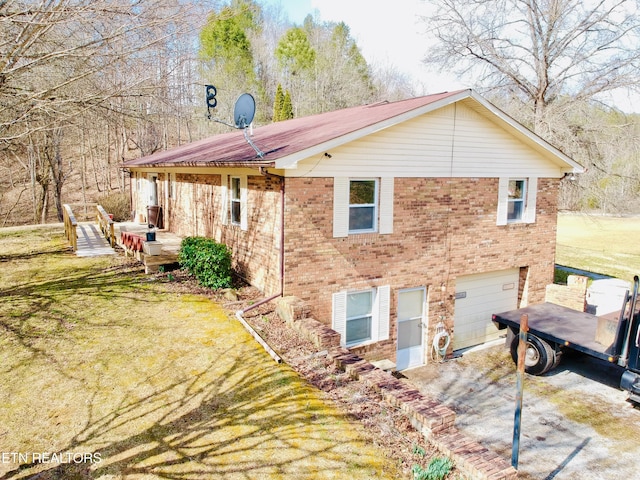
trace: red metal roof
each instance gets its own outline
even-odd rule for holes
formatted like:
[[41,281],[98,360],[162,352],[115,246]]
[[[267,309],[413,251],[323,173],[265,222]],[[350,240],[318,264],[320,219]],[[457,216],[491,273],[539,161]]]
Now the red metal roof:
[[255,128],[251,139],[256,146],[265,156],[261,159],[245,139],[242,130],[218,135],[126,162],[123,167],[165,166],[169,167],[182,166],[257,165],[272,165],[277,160],[375,125],[467,91],[467,89],[454,92],[447,92],[392,102],[383,102],[355,107],[278,122]]

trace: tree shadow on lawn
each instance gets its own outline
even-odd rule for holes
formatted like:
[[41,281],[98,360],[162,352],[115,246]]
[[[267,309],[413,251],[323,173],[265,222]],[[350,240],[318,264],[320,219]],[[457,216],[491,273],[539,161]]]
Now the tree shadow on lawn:
[[[288,368],[273,364],[264,368],[264,360],[243,359],[237,355],[223,376],[210,380],[216,361],[205,370],[184,381],[176,382],[136,401],[123,400],[112,412],[97,419],[89,419],[86,426],[63,448],[57,452],[62,459],[66,453],[93,453],[93,459],[99,458],[100,462],[62,463],[26,463],[3,475],[0,479],[36,478],[40,480],[100,478],[106,475],[152,478],[183,479],[281,477],[310,478],[333,477],[343,472],[353,478],[380,477],[379,461],[372,456],[358,453],[364,446],[364,441],[352,433],[345,437],[340,431],[349,428],[342,415],[324,406],[317,398],[317,394]],[[148,425],[135,433],[123,435],[122,431],[129,431],[132,424]],[[231,347],[218,358],[226,362],[233,353]]]
[[148,296],[150,292],[141,290],[142,278],[137,271],[126,265],[116,265],[103,270],[96,270],[95,266],[88,264],[65,273],[61,277],[51,280],[25,282],[19,285],[0,288],[0,331],[6,339],[15,342],[30,354],[25,361],[29,362],[38,357],[44,359],[59,372],[68,377],[47,340],[66,341],[70,330],[79,325],[97,327],[113,327],[119,321],[109,316],[100,321],[87,318],[87,308],[76,305],[79,298],[93,306],[103,304],[106,313],[114,304],[115,300],[134,302],[154,302],[157,298]]
[[[384,478],[383,462],[340,413],[322,403],[318,393],[286,366],[273,363],[246,338],[235,333],[237,344],[217,348],[217,357],[209,354],[207,364],[190,363],[181,367],[179,380],[171,382],[171,371],[175,372],[174,359],[167,356],[139,377],[137,384],[118,393],[119,403],[102,415],[101,395],[114,386],[100,382],[75,383],[78,389],[84,389],[88,405],[75,405],[79,409],[88,409],[85,426],[62,447],[55,445],[58,458],[68,458],[69,454],[91,454],[92,461],[40,462],[33,459],[0,476],[0,480],[32,478],[41,480],[125,477],[163,478],[179,480],[216,478],[320,478],[346,474],[353,478]],[[145,371],[144,365],[131,365],[130,369]],[[208,349],[194,340],[193,349]],[[223,335],[221,340],[228,343],[231,338]],[[70,376],[61,368],[60,374]]]

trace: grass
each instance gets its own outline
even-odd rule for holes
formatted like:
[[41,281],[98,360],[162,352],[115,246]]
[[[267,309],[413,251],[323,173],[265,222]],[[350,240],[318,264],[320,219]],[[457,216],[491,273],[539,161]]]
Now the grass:
[[556,263],[563,265],[608,275],[625,280],[631,281],[636,274],[640,274],[640,244],[637,240],[640,236],[640,217],[617,217],[599,216],[584,214],[561,214],[558,218],[557,243]]
[[[119,257],[77,258],[66,251],[61,229],[0,229],[0,419],[0,453],[23,455],[0,463],[0,480],[36,478],[40,480],[101,478],[118,479],[233,479],[400,478],[396,464],[376,449],[361,426],[349,420],[287,366],[275,364],[232,317],[216,304],[201,296],[176,293],[165,283],[153,280]],[[57,461],[41,461],[43,452]],[[77,463],[69,458],[85,458]]]

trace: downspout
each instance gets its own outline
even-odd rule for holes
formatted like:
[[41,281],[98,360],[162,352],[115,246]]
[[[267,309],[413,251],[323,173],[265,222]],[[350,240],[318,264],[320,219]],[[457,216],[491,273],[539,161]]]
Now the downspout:
[[284,291],[284,266],[285,228],[285,177],[267,172],[265,167],[259,167],[260,174],[266,177],[275,177],[280,179],[280,189],[281,203],[280,222],[281,226],[280,239],[280,256],[279,269],[280,291],[276,294],[262,300],[242,310],[236,311],[236,317],[256,340],[269,354],[277,363],[281,363],[282,359],[267,343],[246,321],[243,316],[249,311],[269,302],[283,295]]

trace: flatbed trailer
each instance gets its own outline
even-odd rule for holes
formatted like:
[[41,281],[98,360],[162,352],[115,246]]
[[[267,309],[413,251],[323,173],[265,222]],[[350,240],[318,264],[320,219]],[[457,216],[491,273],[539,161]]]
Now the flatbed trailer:
[[[636,275],[632,294],[627,292],[620,311],[602,316],[598,316],[550,303],[537,304],[506,312],[498,313],[492,316],[493,321],[499,329],[508,329],[506,344],[510,349],[513,360],[517,362],[518,338],[522,316],[527,315],[528,321],[527,348],[525,358],[525,372],[534,375],[542,375],[557,366],[564,351],[570,349],[612,363],[616,363],[626,369],[621,380],[621,388],[629,392],[631,400],[640,403],[640,332],[638,327],[640,320],[638,296],[640,281]],[[608,335],[603,335],[602,331],[608,329]]]

